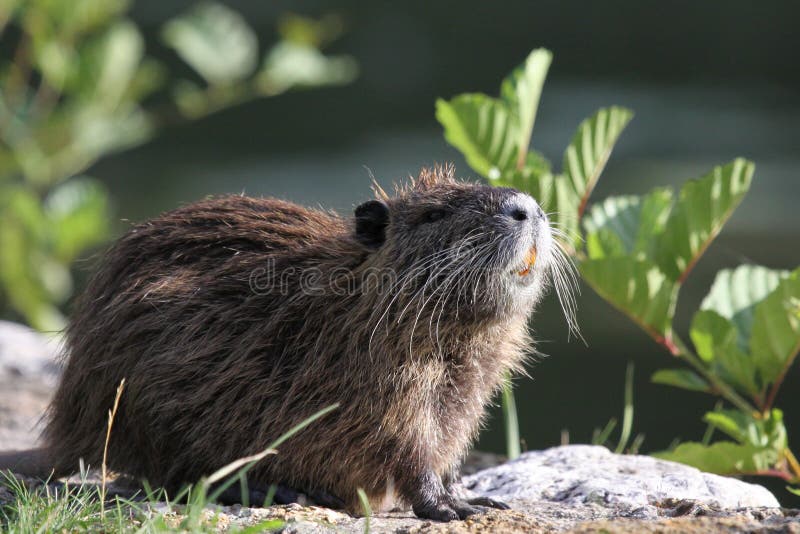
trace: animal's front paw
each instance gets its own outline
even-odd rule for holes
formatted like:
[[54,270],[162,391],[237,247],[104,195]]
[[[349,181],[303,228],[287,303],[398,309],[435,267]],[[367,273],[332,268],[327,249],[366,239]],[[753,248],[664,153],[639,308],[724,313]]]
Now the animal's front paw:
[[455,510],[447,503],[426,503],[428,504],[417,506],[418,505],[413,506],[413,510],[416,516],[422,519],[429,519],[446,522],[459,519],[459,517]]
[[449,496],[440,500],[413,507],[414,512],[419,518],[430,519],[440,521],[448,521],[460,519],[465,519],[470,516],[477,514],[484,513],[489,510],[482,506],[474,506],[467,501],[453,498]]

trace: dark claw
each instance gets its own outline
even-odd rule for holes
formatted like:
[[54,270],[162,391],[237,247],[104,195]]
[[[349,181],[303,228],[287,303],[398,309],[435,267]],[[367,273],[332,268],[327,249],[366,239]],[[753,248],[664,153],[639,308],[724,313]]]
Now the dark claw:
[[421,506],[414,506],[413,510],[416,516],[422,519],[428,519],[446,522],[459,519],[458,513],[445,503],[438,503]]
[[442,521],[449,521],[459,519],[463,520],[473,515],[489,512],[489,508],[480,505],[474,506],[472,502],[448,497],[447,499],[439,502],[421,506],[414,506],[413,510],[416,515],[421,518]]
[[[486,497],[466,499],[457,498],[458,490],[453,484],[443,485],[441,478],[432,471],[426,471],[420,475],[414,490],[416,499],[412,499],[414,513],[421,518],[442,521],[449,521],[457,519],[465,519],[473,515],[487,513],[491,508],[504,509],[509,509],[508,505]],[[445,478],[450,482],[453,476],[446,474]]]
[[496,501],[488,497],[478,497],[476,498],[467,499],[466,502],[473,505],[477,505],[492,508],[504,510],[510,509],[509,505],[505,503],[500,501]]
[[473,506],[467,501],[455,499],[452,506],[459,518],[463,520],[472,515],[485,513],[489,510],[487,508],[480,506]]

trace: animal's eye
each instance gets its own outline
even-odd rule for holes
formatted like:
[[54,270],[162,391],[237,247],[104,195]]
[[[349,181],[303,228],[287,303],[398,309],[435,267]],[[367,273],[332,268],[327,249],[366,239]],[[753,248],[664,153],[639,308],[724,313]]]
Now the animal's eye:
[[447,215],[447,211],[438,207],[437,209],[432,209],[425,213],[424,218],[424,222],[429,223],[435,222],[441,220]]

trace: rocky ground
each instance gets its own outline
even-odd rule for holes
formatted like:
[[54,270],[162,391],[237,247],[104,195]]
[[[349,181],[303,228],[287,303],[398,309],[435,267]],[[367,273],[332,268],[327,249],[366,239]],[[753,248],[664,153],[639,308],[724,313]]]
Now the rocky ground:
[[[223,530],[231,524],[250,525],[272,518],[286,520],[285,532],[363,532],[368,521],[371,532],[763,532],[787,532],[800,534],[800,511],[780,508],[776,498],[763,487],[705,473],[692,468],[643,456],[616,455],[601,447],[574,445],[526,453],[517,460],[492,466],[498,460],[490,455],[475,456],[470,464],[474,473],[464,477],[462,492],[489,496],[510,503],[512,510],[493,511],[481,516],[446,524],[420,520],[408,512],[378,514],[368,519],[318,507],[294,505],[265,508],[217,507],[219,527]],[[38,420],[48,401],[57,377],[57,367],[54,362],[57,343],[12,323],[0,322],[0,450],[29,447],[35,443]],[[0,490],[0,501],[10,498],[9,494]]]
[[39,432],[39,421],[48,403],[57,380],[58,370],[55,360],[58,349],[58,338],[41,335],[23,326],[11,322],[0,321],[0,450],[30,447],[35,442]]

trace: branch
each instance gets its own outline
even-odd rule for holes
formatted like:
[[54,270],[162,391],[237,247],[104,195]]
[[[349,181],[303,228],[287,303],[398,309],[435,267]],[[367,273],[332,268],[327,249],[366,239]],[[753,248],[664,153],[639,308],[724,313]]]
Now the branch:
[[778,392],[787,373],[796,358],[798,352],[800,352],[800,342],[792,351],[793,356],[788,359],[780,374],[773,383],[764,405],[763,411],[768,411],[772,408]]

